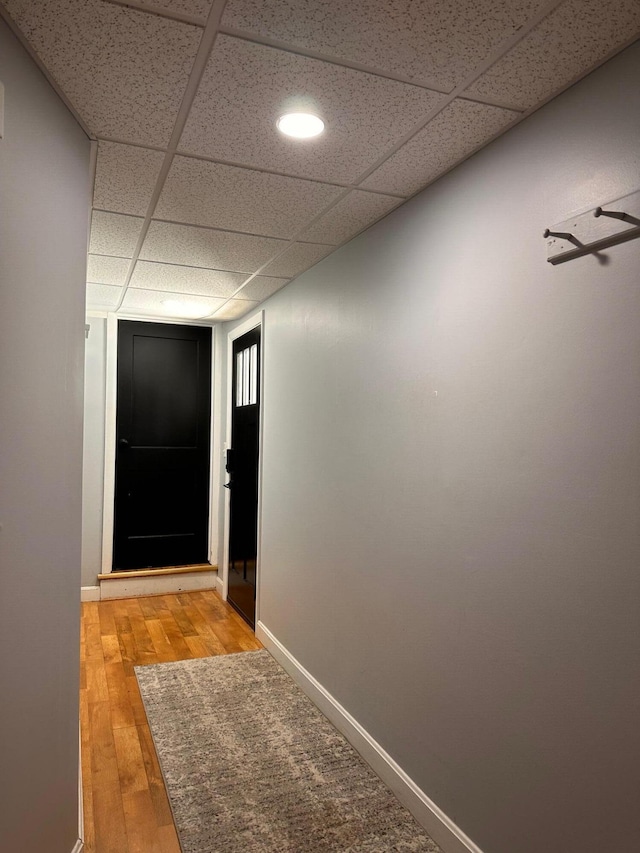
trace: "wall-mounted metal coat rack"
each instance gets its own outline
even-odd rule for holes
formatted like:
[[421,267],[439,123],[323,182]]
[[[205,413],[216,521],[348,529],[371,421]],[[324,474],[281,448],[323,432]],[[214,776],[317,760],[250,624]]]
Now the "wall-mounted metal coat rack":
[[615,245],[640,236],[640,190],[629,195],[616,199],[559,223],[551,228],[545,229],[543,235],[547,242],[547,260],[554,265],[590,253],[594,253]]

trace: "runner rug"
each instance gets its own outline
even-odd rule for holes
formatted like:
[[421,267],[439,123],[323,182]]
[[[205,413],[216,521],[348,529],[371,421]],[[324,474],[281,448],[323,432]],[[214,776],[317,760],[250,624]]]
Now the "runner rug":
[[389,853],[437,853],[440,849],[347,742],[265,650],[139,667],[136,673],[163,774],[183,853]]

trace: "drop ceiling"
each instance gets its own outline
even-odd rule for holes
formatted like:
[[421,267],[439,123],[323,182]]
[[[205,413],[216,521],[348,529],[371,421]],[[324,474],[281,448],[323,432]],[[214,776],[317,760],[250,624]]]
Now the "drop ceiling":
[[[150,317],[191,317],[213,322],[239,318],[290,281],[640,36],[640,0],[261,0],[3,0],[0,10],[97,145],[87,285],[87,308]],[[326,121],[326,132],[316,140],[294,141],[279,134],[275,122],[284,111],[313,111]]]

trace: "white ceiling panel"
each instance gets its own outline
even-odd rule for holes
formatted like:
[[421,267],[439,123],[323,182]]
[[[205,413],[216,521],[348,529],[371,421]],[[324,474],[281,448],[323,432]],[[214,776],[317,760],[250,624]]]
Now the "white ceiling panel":
[[165,264],[138,260],[129,286],[138,288],[216,297],[229,297],[240,287],[247,278],[247,274],[171,264]]
[[565,87],[603,59],[614,49],[640,34],[640,2],[636,0],[567,0],[481,77],[466,93],[476,97],[492,99],[521,108],[527,108]]
[[414,193],[476,148],[486,142],[519,117],[520,113],[460,99],[456,99],[419,133],[364,181],[362,186],[408,195]]
[[[353,182],[442,101],[443,96],[418,87],[230,37],[220,36],[216,42],[179,145],[180,151],[319,180],[341,182]],[[321,137],[302,141],[285,137],[277,130],[276,121],[282,113],[301,110],[315,112],[325,120],[326,128]]]
[[122,258],[132,258],[144,221],[142,218],[117,214],[94,210],[92,214],[90,245],[89,251],[94,254],[113,255]]
[[211,5],[211,0],[137,0],[141,5],[150,7],[150,9],[165,10],[173,13],[177,15],[185,15],[191,18],[199,19],[200,23],[205,24]]
[[155,218],[282,238],[292,238],[304,223],[312,219],[342,192],[341,188],[330,185],[183,157],[175,157],[155,212]]
[[245,315],[258,306],[259,302],[247,300],[233,299],[227,302],[222,308],[217,311],[213,319],[217,321],[226,321],[238,319]]
[[181,225],[159,222],[152,222],[140,254],[141,259],[213,269],[252,273],[287,245],[286,241]]
[[334,250],[334,246],[306,243],[294,243],[279,257],[265,267],[261,272],[265,275],[270,276],[293,277],[299,274],[316,263],[322,258]]
[[359,0],[355,2],[334,0],[228,0],[223,17],[223,25],[333,57],[359,63],[378,70],[450,91],[460,82],[505,39],[514,33],[545,4],[545,0],[446,0]]
[[122,287],[92,283],[87,284],[86,305],[87,309],[108,310],[112,310],[116,308],[122,292]]
[[264,276],[257,276],[246,285],[242,289],[237,295],[237,298],[263,301],[286,285],[290,279],[282,278],[276,278]]
[[225,302],[225,298],[215,298],[138,289],[128,288],[120,310],[124,313],[135,313],[178,318],[200,318],[214,312]]
[[123,140],[162,146],[168,143],[202,33],[197,27],[98,0],[5,0],[6,8],[93,133]]
[[142,216],[146,214],[164,157],[163,152],[132,146],[100,141],[98,147],[93,206],[105,210]]
[[130,264],[130,260],[126,258],[113,257],[102,255],[96,255],[88,254],[87,277],[88,282],[120,286],[124,285]]
[[399,198],[357,190],[353,190],[318,221],[301,235],[305,239],[313,242],[339,244],[349,239],[372,223],[378,220],[401,202]]

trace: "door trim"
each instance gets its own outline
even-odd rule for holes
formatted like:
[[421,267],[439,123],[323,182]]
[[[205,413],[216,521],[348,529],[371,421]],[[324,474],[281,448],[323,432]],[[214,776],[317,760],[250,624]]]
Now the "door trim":
[[165,324],[205,327],[212,329],[211,363],[211,374],[212,380],[210,445],[208,551],[209,562],[215,565],[217,561],[218,543],[218,534],[217,525],[219,501],[219,492],[215,484],[220,481],[220,470],[219,457],[214,451],[214,443],[220,430],[216,428],[214,417],[215,380],[217,367],[215,355],[218,326],[196,321],[159,318],[142,315],[116,314],[108,311],[106,331],[105,382],[106,387],[105,416],[102,557],[101,574],[110,574],[113,570],[113,544],[115,509],[116,412],[117,396],[117,363],[118,321],[125,320]]
[[[258,481],[257,526],[256,585],[256,601],[255,622],[257,626],[260,616],[261,562],[262,516],[263,431],[264,417],[264,358],[265,336],[265,311],[260,310],[229,331],[227,337],[226,360],[227,367],[226,371],[225,430],[224,441],[220,449],[219,459],[223,459],[231,442],[232,394],[233,369],[234,365],[232,349],[234,340],[260,326],[260,374],[259,378],[260,392],[259,430],[258,441]],[[230,521],[230,491],[223,488],[223,483],[226,478],[226,472],[222,466],[219,491],[222,495],[224,511],[224,532],[221,558],[218,562],[222,569],[222,597],[226,602],[228,595],[228,589]]]

